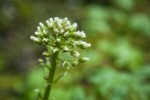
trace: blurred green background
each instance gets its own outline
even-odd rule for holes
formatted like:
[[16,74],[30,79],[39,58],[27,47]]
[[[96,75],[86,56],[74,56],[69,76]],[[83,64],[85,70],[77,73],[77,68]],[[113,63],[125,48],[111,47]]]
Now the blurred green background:
[[73,22],[77,22],[80,30],[84,30],[87,34],[87,38],[86,41],[92,43],[92,47],[81,53],[85,56],[87,56],[91,59],[88,63],[82,64],[70,70],[69,74],[59,81],[53,88],[52,95],[57,100],[150,100],[150,0],[0,0],[0,100],[37,100],[37,94],[34,90],[38,88],[42,91],[44,84],[43,76],[44,74],[44,69],[39,65],[37,60],[41,55],[42,51],[46,48],[35,44],[29,39],[30,35],[34,33],[39,22],[43,22],[50,17],[55,17],[57,16],[62,18],[67,17]]

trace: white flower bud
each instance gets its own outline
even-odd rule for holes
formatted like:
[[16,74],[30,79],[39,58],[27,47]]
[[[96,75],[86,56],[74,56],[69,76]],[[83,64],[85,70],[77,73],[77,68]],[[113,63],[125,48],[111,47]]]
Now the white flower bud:
[[51,21],[48,25],[49,29],[50,28],[54,25],[53,24]]
[[66,26],[70,26],[71,22],[70,24],[70,21],[66,21]]
[[62,20],[64,21],[68,21],[68,18],[66,17]]
[[37,26],[37,32],[42,33],[42,28],[41,30],[40,26]]
[[30,35],[30,39],[33,40],[37,37],[31,36]]
[[85,38],[86,36],[84,32],[82,31],[83,32],[78,31],[76,33],[75,31],[73,35],[81,38]]
[[67,32],[64,33],[64,36],[70,35],[69,34],[68,30]]
[[53,22],[53,18],[49,18],[49,21],[52,22]]
[[50,21],[48,20],[46,20],[47,25],[49,25]]
[[66,46],[64,46],[63,49],[64,52],[67,52],[71,50]]
[[49,33],[45,30],[43,30],[43,33],[46,37],[48,34]]
[[60,50],[57,48],[53,48],[52,52],[53,50],[53,54],[54,53]]
[[57,21],[60,19],[58,17],[54,17],[54,20]]
[[75,28],[77,28],[77,23],[74,23],[72,26]]
[[92,46],[91,45],[90,43],[86,43],[86,42],[80,46],[84,49]]
[[35,35],[39,35],[39,33],[37,32],[35,32]]
[[50,55],[50,53],[46,51],[41,54],[44,56],[49,57]]
[[44,24],[41,22],[38,24],[42,27],[40,28],[45,28]]
[[61,27],[60,33],[62,34],[65,30],[62,28]]
[[39,62],[42,63],[44,62],[43,59],[38,59]]
[[67,22],[68,20],[68,19],[66,16],[63,20],[62,18],[62,26],[66,27],[65,26]]
[[59,38],[57,38],[56,41],[58,43],[62,40]]
[[45,44],[49,43],[49,39],[45,38],[43,38],[42,42],[47,43]]
[[75,57],[79,57],[80,56],[79,52],[75,51],[73,51],[72,50],[71,55]]
[[50,29],[51,28],[53,24],[51,24],[53,23],[48,20],[46,20],[47,25]]
[[60,27],[62,27],[61,22],[62,24],[62,20],[60,19],[58,19],[57,22],[58,27],[62,28]]
[[77,41],[72,41],[72,45],[75,47],[78,46],[79,42]]
[[85,38],[86,36],[84,32],[82,32],[84,31],[80,32],[80,36],[81,38]]
[[58,30],[58,29],[55,28],[54,31],[56,33],[60,32]]
[[76,45],[77,43],[77,47],[78,46],[84,49],[92,46],[91,45],[90,43],[87,43],[83,41],[77,41]]
[[75,31],[77,27],[77,23],[75,23],[69,27],[70,32],[71,31]]
[[41,44],[42,43],[41,39],[34,36],[30,36],[30,39],[37,43]]
[[40,36],[44,35],[40,32],[35,32],[35,35]]

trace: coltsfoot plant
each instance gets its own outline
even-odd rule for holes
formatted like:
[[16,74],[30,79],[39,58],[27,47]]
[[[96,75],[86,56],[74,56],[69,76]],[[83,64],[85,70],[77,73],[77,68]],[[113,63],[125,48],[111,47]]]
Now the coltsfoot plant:
[[[50,93],[53,85],[56,80],[60,80],[58,79],[61,77],[54,79],[56,69],[59,67],[63,67],[67,69],[66,70],[63,74],[62,76],[64,76],[69,68],[73,68],[71,67],[78,65],[76,64],[83,63],[89,61],[89,58],[85,57],[81,57],[80,53],[78,52],[76,48],[86,49],[87,48],[91,46],[91,44],[86,42],[81,39],[86,38],[86,34],[82,31],[78,31],[77,28],[77,23],[75,23],[71,24],[71,23],[68,19],[68,18],[61,19],[57,17],[53,18],[51,18],[45,21],[47,22],[44,24],[40,22],[39,25],[38,27],[37,25],[37,32],[36,30],[35,35],[30,37],[30,39],[39,44],[45,46],[47,50],[42,53],[42,54],[44,57],[44,59],[39,59],[40,64],[42,65],[48,70],[49,74],[44,78],[46,81],[46,87],[44,93],[41,98],[43,100],[48,100],[49,96],[50,98]],[[71,56],[69,57],[60,57],[61,54],[67,54]]]

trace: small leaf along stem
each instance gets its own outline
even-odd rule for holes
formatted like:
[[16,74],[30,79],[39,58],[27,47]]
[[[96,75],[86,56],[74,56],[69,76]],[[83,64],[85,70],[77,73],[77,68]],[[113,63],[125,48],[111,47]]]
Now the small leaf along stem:
[[43,100],[48,100],[49,97],[50,99],[50,95],[53,83],[54,76],[56,69],[57,62],[56,64],[56,62],[58,55],[59,52],[57,52],[53,54],[51,60],[51,68],[49,70],[49,75],[47,81],[47,85],[45,89],[44,95],[43,96]]

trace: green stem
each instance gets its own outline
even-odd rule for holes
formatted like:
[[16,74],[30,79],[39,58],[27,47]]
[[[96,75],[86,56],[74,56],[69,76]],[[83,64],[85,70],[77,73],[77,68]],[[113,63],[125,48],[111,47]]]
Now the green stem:
[[44,93],[43,100],[48,100],[48,99],[50,96],[51,91],[54,77],[55,72],[57,63],[56,64],[57,55],[58,57],[58,52],[54,53],[52,56],[51,63],[51,67],[49,71],[50,72],[48,77],[47,84],[46,88]]

